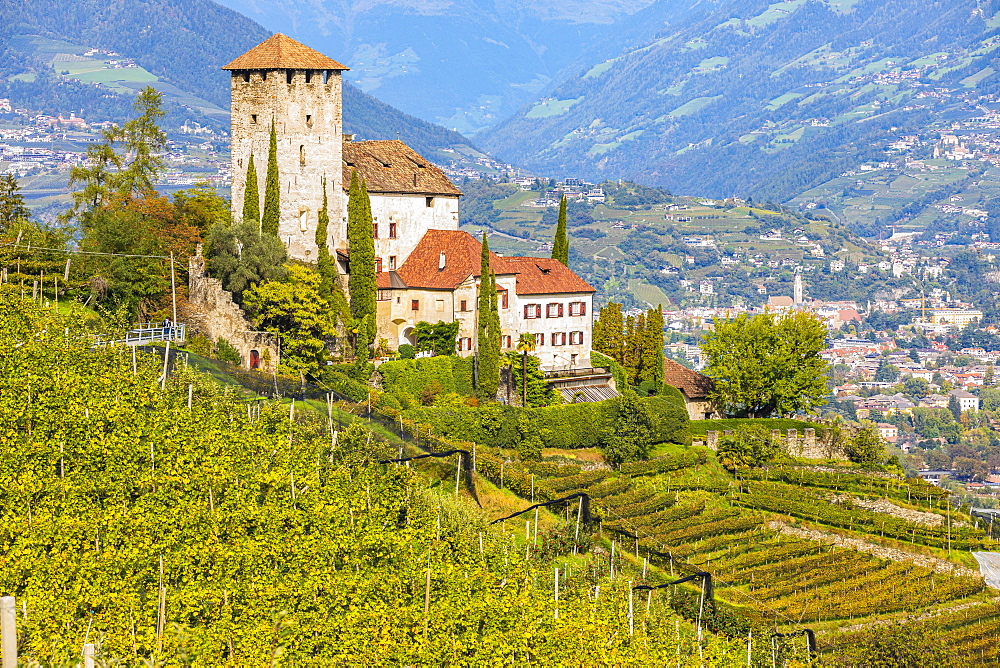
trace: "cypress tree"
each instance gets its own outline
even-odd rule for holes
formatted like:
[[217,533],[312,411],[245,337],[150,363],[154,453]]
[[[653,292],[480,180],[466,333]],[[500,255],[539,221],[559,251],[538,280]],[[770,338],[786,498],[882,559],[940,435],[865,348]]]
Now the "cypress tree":
[[348,214],[349,278],[350,307],[352,315],[358,321],[369,315],[376,316],[377,286],[374,243],[374,232],[369,195],[364,181],[359,181],[357,173],[353,171],[349,191]]
[[601,310],[598,318],[594,325],[593,336],[593,348],[599,352],[621,363],[623,359],[623,317],[620,303],[609,302]]
[[278,237],[280,216],[280,184],[277,160],[277,145],[275,124],[272,118],[265,189],[264,207],[261,222],[262,232]]
[[317,228],[315,234],[315,242],[318,248],[318,271],[320,275],[319,294],[324,297],[333,309],[336,317],[341,320],[349,315],[349,310],[345,296],[337,279],[338,275],[336,260],[332,256],[329,249],[327,240],[329,221],[326,179],[323,178],[323,204],[318,216]]
[[480,398],[487,400],[494,400],[499,386],[500,354],[500,327],[495,274],[490,270],[488,241],[484,230],[481,253],[480,284],[478,306],[478,346],[477,350],[478,380],[477,387]]
[[552,258],[558,260],[568,267],[569,243],[567,229],[567,201],[564,195],[560,202],[557,225],[553,243]]
[[639,381],[652,381],[658,391],[661,386],[663,379],[664,347],[663,338],[663,331],[664,321],[662,313],[662,306],[646,311],[645,328],[643,335],[641,366]]
[[246,177],[242,215],[243,222],[252,223],[260,231],[259,184],[253,157],[251,153],[248,164]]

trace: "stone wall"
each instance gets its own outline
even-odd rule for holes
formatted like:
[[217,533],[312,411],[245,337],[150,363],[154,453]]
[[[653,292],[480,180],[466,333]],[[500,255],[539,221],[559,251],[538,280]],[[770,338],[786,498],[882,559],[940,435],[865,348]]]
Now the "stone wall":
[[242,213],[247,167],[250,155],[254,156],[261,213],[263,213],[271,123],[273,118],[277,136],[277,156],[280,185],[280,210],[279,237],[286,245],[290,257],[310,262],[316,262],[315,231],[323,196],[322,181],[326,177],[330,221],[328,246],[333,249],[346,247],[346,198],[342,195],[343,151],[342,83],[340,71],[271,70],[265,71],[233,71],[231,77],[231,120],[232,210],[237,217]]
[[256,351],[260,370],[269,372],[274,370],[280,359],[280,348],[278,340],[273,334],[255,331],[242,309],[232,301],[232,293],[223,289],[221,281],[207,276],[206,263],[199,246],[198,253],[189,260],[189,303],[194,312],[192,327],[215,342],[221,337],[240,351],[242,367],[251,368],[252,352]]
[[[847,460],[846,454],[841,447],[829,452],[823,441],[823,433],[818,434],[814,428],[805,428],[801,434],[795,429],[788,430],[784,434],[779,430],[771,430],[771,437],[782,443],[789,453],[794,456],[812,459],[826,459]],[[707,432],[704,444],[712,450],[717,450],[720,437],[720,432],[713,430]],[[725,430],[721,435],[732,435],[732,430]]]

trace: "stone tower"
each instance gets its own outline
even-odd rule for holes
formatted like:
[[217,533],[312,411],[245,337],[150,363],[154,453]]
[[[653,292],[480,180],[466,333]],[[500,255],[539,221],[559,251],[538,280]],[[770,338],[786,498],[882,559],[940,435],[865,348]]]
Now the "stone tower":
[[804,288],[801,274],[796,273],[794,277],[793,292],[793,301],[796,306],[803,304],[804,300]]
[[231,97],[232,211],[237,218],[242,211],[248,160],[253,154],[258,180],[259,201],[263,213],[271,123],[273,119],[277,137],[277,157],[280,185],[280,212],[279,235],[292,258],[315,262],[317,257],[315,234],[318,213],[322,206],[322,180],[326,177],[330,220],[328,245],[332,248],[340,247],[347,233],[344,225],[345,203],[342,194],[342,72],[350,68],[284,35],[279,33],[235,59],[222,69],[231,71]]

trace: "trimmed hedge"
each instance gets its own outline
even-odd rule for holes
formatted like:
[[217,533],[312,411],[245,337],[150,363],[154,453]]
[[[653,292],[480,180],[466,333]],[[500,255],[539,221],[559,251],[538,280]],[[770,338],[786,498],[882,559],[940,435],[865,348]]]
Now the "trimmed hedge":
[[325,368],[322,372],[319,385],[325,389],[332,390],[351,399],[356,402],[361,403],[368,401],[370,389],[366,384],[356,380],[345,374]]
[[[608,424],[614,399],[605,402],[582,403],[527,409],[496,404],[488,404],[473,408],[454,408],[424,407],[411,409],[405,412],[406,416],[420,422],[430,424],[436,433],[446,438],[471,441],[492,447],[509,448],[537,435],[544,447],[572,449],[600,447]],[[659,396],[638,399],[651,412],[654,442],[669,442],[689,445],[691,441],[686,409],[670,396]]]
[[390,394],[397,395],[404,393],[414,397],[419,397],[424,388],[437,381],[444,393],[456,393],[462,395],[473,395],[472,380],[472,358],[465,359],[453,356],[442,355],[415,359],[402,359],[385,362],[378,367],[378,373],[381,374],[383,389]]
[[618,390],[622,392],[629,387],[627,372],[623,366],[612,358],[597,351],[591,351],[591,363],[592,367],[598,367],[607,368],[611,374]]

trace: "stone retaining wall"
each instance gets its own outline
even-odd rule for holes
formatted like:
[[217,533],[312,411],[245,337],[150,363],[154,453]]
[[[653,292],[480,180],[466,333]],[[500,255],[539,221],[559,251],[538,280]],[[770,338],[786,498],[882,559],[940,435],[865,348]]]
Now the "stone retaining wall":
[[[822,431],[819,435],[814,428],[805,428],[801,434],[795,429],[790,429],[784,434],[778,429],[771,430],[771,437],[782,443],[789,453],[794,456],[813,459],[828,459],[847,460],[846,454],[841,447],[829,450],[822,440],[823,436]],[[720,432],[716,430],[707,431],[704,445],[713,450],[717,450],[720,436]],[[725,430],[721,435],[732,435],[732,430]]]

